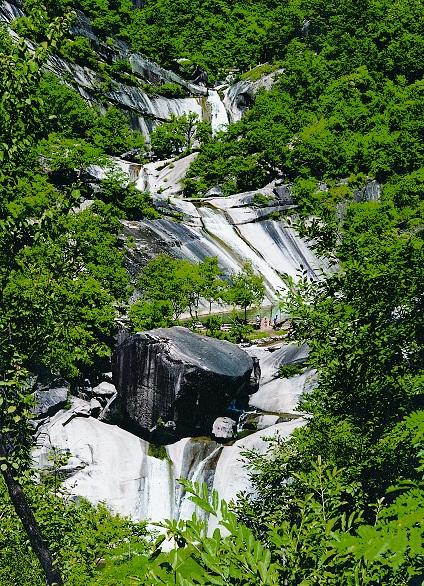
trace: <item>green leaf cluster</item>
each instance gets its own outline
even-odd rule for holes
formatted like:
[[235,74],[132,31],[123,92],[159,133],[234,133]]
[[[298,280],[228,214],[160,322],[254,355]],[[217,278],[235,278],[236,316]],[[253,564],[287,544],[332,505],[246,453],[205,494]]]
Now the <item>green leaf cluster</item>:
[[[168,326],[188,311],[192,319],[197,320],[200,302],[205,301],[209,303],[209,314],[213,303],[225,303],[241,307],[245,314],[244,322],[234,318],[231,336],[238,341],[250,330],[246,328],[246,318],[247,308],[261,303],[265,292],[262,276],[255,273],[250,263],[246,262],[240,272],[231,274],[226,281],[221,276],[221,271],[216,257],[206,257],[204,261],[196,264],[186,260],[175,259],[165,254],[161,254],[148,262],[139,275],[139,286],[141,298],[131,306],[129,314],[134,329],[139,330]],[[208,330],[211,335],[218,335],[219,329],[211,315]]]
[[[24,482],[25,492],[36,514],[37,519],[60,568],[67,586],[86,586],[96,571],[103,557],[107,555],[111,548],[123,547],[124,551],[135,550],[145,552],[148,548],[145,538],[145,525],[112,515],[104,505],[93,506],[83,499],[71,500],[60,484],[60,468],[67,458],[66,454],[56,453],[52,459],[51,467],[41,472],[41,477],[36,483],[27,478]],[[0,516],[1,522],[0,545],[0,585],[40,586],[44,581],[37,561],[29,546],[27,539],[19,520],[15,515],[2,480],[0,478]]]
[[176,156],[183,156],[191,151],[194,145],[207,143],[211,138],[211,130],[210,123],[199,121],[197,114],[185,114],[181,116],[171,115],[170,120],[156,127],[151,134],[151,149],[154,156],[159,159],[164,159]]

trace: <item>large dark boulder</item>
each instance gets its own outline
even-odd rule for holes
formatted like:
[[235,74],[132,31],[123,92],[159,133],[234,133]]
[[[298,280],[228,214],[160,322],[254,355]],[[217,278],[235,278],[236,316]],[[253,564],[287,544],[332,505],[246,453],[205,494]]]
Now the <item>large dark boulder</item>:
[[184,436],[210,434],[215,419],[226,414],[228,406],[236,400],[242,403],[257,389],[259,373],[251,357],[244,351],[234,344],[196,334],[182,327],[156,329],[129,337],[118,346],[112,358],[113,378],[118,394],[121,416],[120,424],[144,438],[157,442],[168,443]]

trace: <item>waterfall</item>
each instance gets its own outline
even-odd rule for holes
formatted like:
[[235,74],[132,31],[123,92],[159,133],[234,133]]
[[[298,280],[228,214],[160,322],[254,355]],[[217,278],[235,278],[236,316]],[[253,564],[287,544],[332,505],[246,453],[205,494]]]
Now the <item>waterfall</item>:
[[22,17],[24,13],[22,11],[19,7],[6,1],[5,1],[0,4],[0,20],[3,20],[8,23],[14,20],[14,19]]
[[170,519],[175,517],[174,502],[175,504],[175,492],[174,481],[172,475],[172,464],[167,458],[163,459],[148,456],[146,460],[145,481],[143,496],[143,506],[144,518],[154,522],[159,522],[165,519]]
[[[254,449],[261,453],[265,452],[268,444],[265,439],[278,434],[286,438],[295,428],[305,424],[305,420],[300,417],[284,423],[278,423],[224,447],[206,438],[186,438],[166,447],[167,456],[162,459],[149,455],[149,443],[116,426],[104,423],[96,419],[78,414],[78,408],[85,405],[84,401],[73,398],[71,409],[60,411],[40,428],[36,448],[33,454],[34,461],[39,468],[49,467],[48,455],[52,447],[70,454],[69,462],[61,470],[65,489],[74,497],[84,497],[94,504],[103,502],[113,511],[136,521],[143,520],[159,522],[167,518],[188,519],[196,509],[177,481],[181,477],[195,482],[204,482],[210,489],[215,488],[221,497],[231,501],[239,491],[251,491],[251,483],[244,465],[243,452]],[[217,519],[208,519],[211,526],[216,525]]]
[[212,134],[215,136],[218,132],[226,130],[229,124],[229,120],[228,116],[227,111],[217,91],[213,90],[208,90],[207,102],[207,106],[212,128]]
[[[224,447],[219,446],[214,449],[212,453],[200,462],[195,469],[192,475],[189,479],[194,483],[205,483],[210,488],[212,487],[216,464],[218,460],[218,456]],[[195,512],[201,516],[205,517],[206,513],[202,511],[190,500],[190,494],[185,493],[182,498],[179,510],[179,518],[184,520],[186,519],[190,519]]]
[[[134,222],[123,222],[127,235],[131,234],[137,242],[135,258],[140,254],[140,266],[160,252],[179,258],[197,262],[203,261],[208,256],[216,256],[223,274],[227,276],[241,270],[244,261],[250,261],[254,269],[264,277],[266,292],[265,305],[274,303],[278,297],[277,292],[286,290],[286,286],[281,277],[282,273],[298,278],[302,266],[310,277],[317,277],[320,270],[326,268],[325,261],[317,257],[303,239],[283,220],[263,219],[262,210],[241,203],[246,196],[237,195],[226,198],[201,200],[191,202],[166,196],[166,191],[159,199],[155,196],[155,200],[166,213],[183,215],[183,222],[177,222],[165,217],[159,220]],[[139,189],[160,179],[147,177],[142,170],[138,183]],[[161,173],[169,173],[164,168]],[[244,214],[240,220],[242,210]]]
[[[230,224],[224,213],[222,211],[206,207],[199,207],[198,209],[205,229],[208,234],[212,236],[215,242],[219,242],[221,247],[231,251],[232,255],[237,261],[239,268],[245,260],[249,260],[256,271],[260,273],[264,278],[267,291],[267,297],[271,300],[275,299],[275,292],[285,288],[284,283],[268,259],[268,254],[273,246],[261,246],[262,253],[258,251],[257,246],[261,244],[261,240],[264,236],[263,226],[259,223],[254,223],[249,225],[250,229],[249,238],[245,239],[240,229]],[[284,255],[284,251],[280,251],[280,257]]]

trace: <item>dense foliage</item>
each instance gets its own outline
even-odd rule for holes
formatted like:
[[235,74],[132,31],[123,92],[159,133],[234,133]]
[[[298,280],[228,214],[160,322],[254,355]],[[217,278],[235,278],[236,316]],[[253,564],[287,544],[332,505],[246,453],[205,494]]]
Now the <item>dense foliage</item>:
[[[122,264],[123,252],[118,244],[118,220],[112,216],[96,213],[95,208],[81,210],[78,205],[91,193],[83,176],[90,164],[103,162],[120,123],[124,124],[131,144],[131,132],[119,111],[113,119],[115,128],[95,108],[90,108],[73,92],[42,73],[42,65],[70,23],[65,19],[57,19],[49,26],[44,41],[33,53],[23,41],[13,42],[6,31],[0,30],[0,126],[2,141],[0,145],[0,283],[1,287],[0,304],[0,469],[5,481],[1,486],[2,511],[1,581],[5,584],[39,584],[42,578],[36,558],[28,553],[29,543],[42,564],[48,583],[61,583],[60,573],[70,576],[80,567],[80,585],[85,583],[95,564],[96,548],[89,545],[93,539],[103,548],[130,535],[128,523],[113,519],[106,511],[68,504],[57,497],[50,502],[45,485],[37,488],[26,478],[32,441],[28,421],[32,404],[31,375],[47,372],[76,378],[110,355],[117,301],[127,298],[129,278]],[[66,119],[66,128],[60,120],[61,106]],[[102,136],[107,142],[107,148],[95,137]],[[18,551],[24,563],[15,564]],[[11,515],[12,504],[20,519]],[[45,547],[43,533],[47,540],[49,551]],[[5,496],[5,484],[10,500]]]
[[[245,70],[278,54],[281,34],[292,35],[301,27],[300,15],[287,17],[285,9],[275,2],[269,0],[227,3],[221,0],[175,3],[168,0],[150,0],[137,9],[131,0],[112,2],[81,0],[62,0],[54,2],[47,0],[46,4],[51,16],[62,14],[71,8],[81,10],[91,18],[94,30],[103,40],[107,37],[118,36],[126,41],[133,50],[146,54],[166,67],[178,68],[177,60],[188,62],[190,72],[195,64],[205,69],[212,79],[225,74],[234,67]],[[90,55],[90,42],[80,36],[74,55],[86,50],[86,56]],[[33,0],[25,0],[27,9],[37,3]]]
[[[123,586],[161,584],[193,585],[276,586],[281,585],[354,586],[404,586],[420,582],[423,569],[422,523],[423,489],[422,482],[395,488],[396,497],[390,506],[385,506],[384,498],[380,499],[372,513],[372,524],[364,523],[364,513],[360,508],[347,514],[344,500],[352,488],[343,484],[341,471],[324,464],[319,457],[310,472],[294,474],[295,485],[285,506],[298,515],[287,520],[269,519],[266,537],[261,540],[229,510],[225,502],[220,503],[216,491],[209,498],[206,484],[201,487],[183,483],[201,514],[194,514],[190,521],[168,521],[163,524],[167,537],[175,540],[178,545],[168,552],[160,551],[165,535],[159,539],[155,550],[148,556],[136,550],[125,559],[113,552],[108,557],[105,568],[90,584],[96,585]],[[415,414],[404,422],[410,428],[418,444],[422,447],[422,415]],[[211,535],[202,516],[206,513],[216,528]],[[272,464],[260,458],[260,466],[265,467],[272,478]],[[299,486],[304,491],[299,495]]]
[[[280,39],[283,47],[279,65],[284,71],[272,91],[259,93],[254,105],[241,121],[203,148],[202,154],[192,166],[192,179],[186,183],[189,194],[203,193],[210,186],[221,184],[226,194],[260,187],[277,176],[294,181],[299,202],[307,212],[318,211],[326,204],[333,205],[344,198],[367,176],[386,181],[393,177],[412,172],[423,165],[422,135],[423,105],[422,58],[414,51],[423,44],[418,30],[423,23],[421,2],[397,3],[374,1],[348,3],[311,1],[302,4],[288,2],[282,9],[298,19],[303,12],[304,35]],[[330,188],[327,197],[315,191],[319,181],[328,181]],[[341,179],[349,179],[346,186],[337,185]]]
[[[107,550],[123,544],[128,548],[141,552],[146,551],[147,546],[143,538],[145,531],[144,524],[133,523],[128,520],[113,516],[104,506],[94,507],[82,499],[76,502],[71,500],[69,495],[61,486],[59,466],[68,460],[66,454],[52,452],[49,467],[43,470],[40,481],[35,483],[28,479],[23,483],[32,506],[36,510],[39,523],[62,570],[65,581],[70,586],[85,586],[95,572],[102,557]],[[1,523],[0,546],[0,584],[14,586],[40,586],[44,581],[37,561],[29,546],[27,538],[18,519],[14,514],[13,508],[1,480],[0,481],[0,515]]]
[[[39,2],[27,0],[24,6],[32,18],[18,21],[17,30],[41,43],[35,53],[0,30],[0,305],[0,471],[19,476],[67,585],[81,586],[93,577],[93,584],[262,584],[410,586],[423,578],[422,398],[423,264],[422,226],[424,181],[423,160],[423,8],[421,0],[289,1],[251,0],[247,3],[146,1],[139,9],[129,0],[48,2],[44,13],[37,12]],[[107,510],[65,500],[47,475],[37,487],[26,474],[31,439],[27,422],[31,405],[29,373],[45,369],[74,379],[109,356],[117,304],[129,297],[129,277],[122,267],[123,249],[118,238],[119,218],[157,217],[148,194],[139,193],[114,170],[93,191],[86,180],[90,167],[126,150],[144,147],[141,135],[130,130],[126,116],[114,107],[91,107],[76,92],[41,70],[50,46],[71,60],[97,68],[92,41],[78,36],[57,45],[71,21],[49,20],[73,8],[85,10],[100,38],[117,35],[164,65],[184,68],[183,58],[202,67],[216,80],[233,68],[245,69],[269,60],[262,72],[284,69],[271,91],[261,91],[242,120],[212,139],[208,129],[189,118],[172,120],[154,131],[151,144],[157,157],[184,154],[197,140],[203,144],[186,182],[186,195],[200,196],[210,187],[221,184],[224,194],[257,188],[277,177],[291,183],[298,207],[292,221],[339,265],[318,283],[303,277],[298,285],[289,279],[283,307],[292,316],[291,339],[310,345],[309,366],[317,369],[318,385],[299,405],[314,417],[287,442],[273,442],[267,457],[250,454],[255,498],[241,498],[234,515],[223,504],[220,511],[228,536],[208,535],[201,520],[165,524],[177,546],[167,553],[158,548],[146,555],[138,526],[110,516]],[[188,310],[196,317],[201,298],[208,303],[223,300],[246,309],[263,298],[263,285],[248,265],[228,282],[221,279],[215,258],[196,265],[162,256],[150,262],[140,276],[141,299],[133,305],[130,316],[135,329],[171,324]],[[44,580],[4,488],[1,484],[0,582],[36,586]],[[218,513],[217,496],[186,486],[198,505],[213,516]],[[128,81],[131,75],[126,62],[114,62],[106,71]],[[362,188],[372,178],[383,186],[373,199]],[[300,367],[288,365],[279,370],[280,377],[294,376]],[[210,315],[207,325],[210,334],[219,332],[219,320]],[[107,558],[104,572],[93,572],[99,556]],[[182,91],[171,84],[162,91],[175,96]],[[79,206],[88,197],[95,201],[87,210]]]
[[[183,314],[189,312],[194,329],[198,324],[198,315],[201,304],[209,306],[209,315],[205,323],[207,335],[224,338],[237,342],[241,341],[251,329],[247,324],[247,309],[251,306],[260,305],[265,295],[263,276],[255,274],[250,263],[246,261],[241,270],[224,280],[216,257],[206,257],[203,262],[195,263],[185,260],[175,259],[162,253],[149,262],[139,274],[139,283],[140,299],[130,307],[129,316],[134,330],[139,331],[176,324]],[[213,303],[240,307],[244,312],[244,321],[233,315],[231,329],[226,335],[221,331],[222,319],[211,314]]]
[[[1,319],[2,351],[5,356],[18,352],[24,359],[26,366],[33,368],[44,367],[67,376],[76,376],[83,368],[108,355],[115,314],[114,304],[128,296],[128,276],[122,265],[122,253],[118,246],[118,217],[156,217],[148,196],[137,192],[114,172],[100,186],[95,205],[76,214],[71,212],[85,197],[94,197],[83,178],[87,168],[94,164],[110,165],[106,156],[144,144],[141,135],[130,130],[125,117],[120,111],[111,108],[104,114],[84,101],[74,90],[62,84],[53,76],[42,73],[37,58],[33,58],[23,44],[16,46],[8,40],[7,33],[2,31],[2,99],[0,123],[3,129],[0,205],[3,218],[0,243],[1,251],[2,314]],[[41,47],[39,60],[43,59],[47,50]]]
[[156,127],[151,134],[151,150],[154,156],[160,159],[164,159],[175,156],[182,156],[190,152],[194,145],[206,144],[211,138],[211,128],[209,123],[203,121],[199,121],[196,114],[186,114],[179,117],[172,115],[170,120]]

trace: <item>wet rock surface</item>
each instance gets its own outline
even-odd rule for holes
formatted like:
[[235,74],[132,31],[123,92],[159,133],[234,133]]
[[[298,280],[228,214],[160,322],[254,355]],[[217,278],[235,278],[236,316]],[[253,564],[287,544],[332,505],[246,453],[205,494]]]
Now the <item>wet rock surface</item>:
[[258,383],[258,370],[252,384],[252,371],[255,375],[253,359],[235,344],[195,334],[184,327],[156,329],[130,337],[117,348],[112,359],[114,379],[124,427],[147,439],[154,433],[156,442],[168,443],[186,435],[210,434],[214,420],[225,415],[227,408],[234,399],[246,402]]

